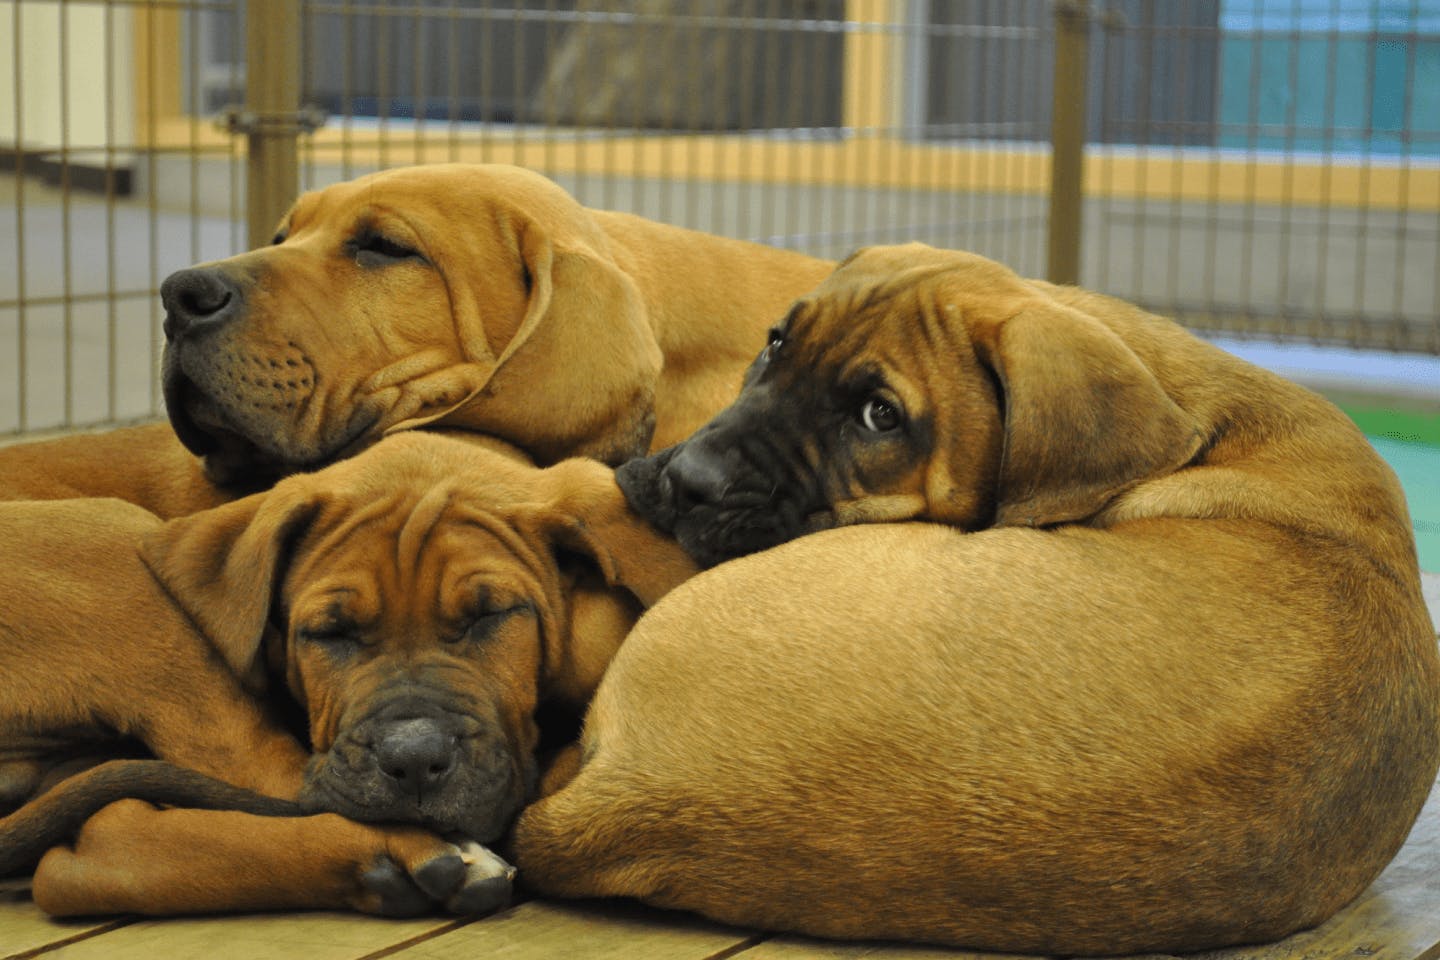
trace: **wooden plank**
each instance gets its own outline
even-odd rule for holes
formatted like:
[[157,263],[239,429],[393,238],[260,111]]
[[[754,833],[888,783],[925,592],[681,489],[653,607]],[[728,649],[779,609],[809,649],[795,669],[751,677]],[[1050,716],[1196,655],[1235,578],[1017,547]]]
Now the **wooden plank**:
[[732,960],[1002,960],[1013,955],[993,953],[981,953],[915,945],[879,942],[871,943],[851,943],[826,941],[787,936],[765,941],[734,956]]
[[570,903],[532,901],[392,954],[401,960],[472,960],[478,957],[504,956],[507,960],[549,960],[558,956],[599,960],[704,960],[722,952],[726,956],[760,940],[759,936],[686,915],[653,910],[626,902]]
[[39,910],[30,899],[28,879],[0,881],[0,960],[29,952],[45,946],[87,936],[93,933],[122,925],[123,921],[62,922],[52,919]]
[[212,960],[354,960],[454,926],[457,920],[441,918],[399,921],[351,914],[318,912],[138,921],[38,955],[45,960],[159,960],[163,958],[204,958]]

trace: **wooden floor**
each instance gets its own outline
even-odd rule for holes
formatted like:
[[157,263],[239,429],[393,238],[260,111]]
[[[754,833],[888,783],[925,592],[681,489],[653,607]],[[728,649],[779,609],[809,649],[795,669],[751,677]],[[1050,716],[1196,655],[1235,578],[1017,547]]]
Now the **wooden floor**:
[[[394,956],[406,960],[551,960],[729,960],[920,960],[975,956],[962,952],[892,944],[840,944],[789,937],[771,937],[621,903],[527,902],[492,917],[468,922],[442,918],[396,921],[342,914],[307,913],[153,921],[59,922],[48,919],[32,904],[23,881],[0,885],[0,960],[36,957],[70,960],[356,960]],[[1402,852],[1367,892],[1329,923],[1275,945],[1204,953],[1203,960],[1325,960],[1331,958],[1378,960],[1429,960],[1440,957],[1440,791],[1435,792]]]

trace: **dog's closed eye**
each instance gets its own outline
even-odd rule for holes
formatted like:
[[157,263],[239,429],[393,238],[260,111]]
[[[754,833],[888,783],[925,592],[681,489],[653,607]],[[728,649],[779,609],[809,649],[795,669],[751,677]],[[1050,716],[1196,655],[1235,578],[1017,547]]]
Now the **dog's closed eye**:
[[371,230],[365,230],[352,241],[354,259],[359,266],[369,268],[379,268],[400,262],[411,261],[426,262],[424,256],[415,248],[393,238]]
[[517,603],[503,608],[484,609],[479,612],[460,639],[468,639],[472,641],[485,641],[505,622],[515,615],[533,612],[533,608],[527,603]]

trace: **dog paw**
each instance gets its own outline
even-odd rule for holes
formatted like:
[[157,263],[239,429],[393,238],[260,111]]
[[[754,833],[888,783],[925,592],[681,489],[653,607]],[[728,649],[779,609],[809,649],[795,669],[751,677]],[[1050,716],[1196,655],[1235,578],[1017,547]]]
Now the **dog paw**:
[[440,907],[453,915],[474,916],[487,914],[507,906],[512,894],[516,869],[481,844],[466,841],[456,844],[445,844],[445,851],[415,864],[408,870],[389,856],[383,857],[362,874],[361,880],[366,892],[370,911],[386,916],[405,917],[429,913]]
[[443,911],[462,916],[476,916],[492,912],[509,905],[516,869],[480,843],[458,838],[447,841],[421,829],[389,827],[379,829],[382,846],[358,873],[359,889],[350,903],[362,912],[395,917],[415,916]]
[[[483,845],[470,841],[459,842],[459,854],[462,870],[458,883],[452,882],[443,889],[450,891],[444,898],[445,908],[452,914],[470,916],[488,914],[506,906],[511,898],[516,871],[514,867]],[[417,881],[429,891],[426,875],[430,864],[417,870]],[[440,900],[441,890],[432,890],[433,895]]]
[[[385,856],[361,874],[360,881],[365,893],[365,911],[386,917],[413,917],[432,911],[436,902],[398,863]],[[458,861],[458,857],[440,857],[436,860],[454,859]]]

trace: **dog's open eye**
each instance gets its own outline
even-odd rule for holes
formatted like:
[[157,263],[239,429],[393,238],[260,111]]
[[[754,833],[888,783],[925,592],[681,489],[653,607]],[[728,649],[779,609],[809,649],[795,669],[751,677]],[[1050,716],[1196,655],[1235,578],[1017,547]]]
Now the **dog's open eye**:
[[378,233],[368,232],[357,237],[354,242],[354,254],[357,264],[363,267],[379,267],[401,261],[416,260],[423,260],[423,256],[416,249]]
[[871,432],[882,433],[891,431],[899,427],[903,418],[902,412],[897,405],[881,397],[871,397],[864,402],[859,411],[858,417],[863,427]]
[[767,362],[773,358],[776,352],[780,349],[783,344],[785,339],[783,330],[776,328],[772,328],[769,332],[766,346],[761,351],[759,358],[762,362]]

